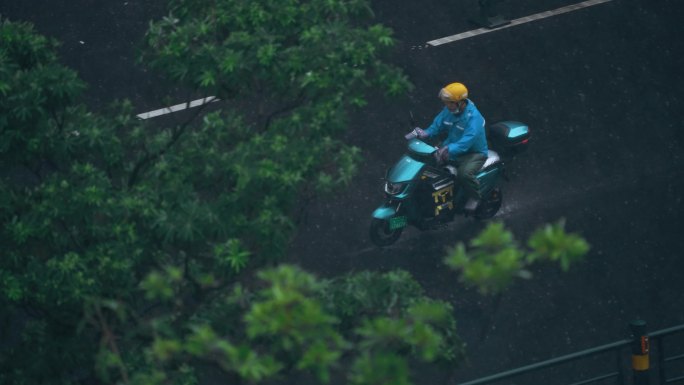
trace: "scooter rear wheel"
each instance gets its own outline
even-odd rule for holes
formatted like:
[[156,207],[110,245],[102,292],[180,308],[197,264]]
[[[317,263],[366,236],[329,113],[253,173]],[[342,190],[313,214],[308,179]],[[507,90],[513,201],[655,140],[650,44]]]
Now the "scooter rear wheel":
[[490,191],[482,200],[474,213],[474,217],[479,220],[484,220],[492,218],[499,210],[501,206],[502,202],[502,194],[500,188],[495,188]]
[[397,241],[401,234],[404,228],[400,228],[391,230],[389,225],[389,221],[376,218],[373,218],[370,227],[370,237],[372,242],[376,245],[380,247],[387,246],[392,244]]

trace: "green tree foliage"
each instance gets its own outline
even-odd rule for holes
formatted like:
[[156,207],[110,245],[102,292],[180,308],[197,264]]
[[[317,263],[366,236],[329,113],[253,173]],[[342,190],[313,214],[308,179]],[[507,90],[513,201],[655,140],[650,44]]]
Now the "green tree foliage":
[[[129,102],[116,102],[109,111],[94,114],[78,101],[84,86],[74,72],[60,65],[55,54],[57,43],[36,34],[30,25],[2,20],[0,52],[0,235],[0,317],[3,333],[0,349],[0,383],[103,383],[196,383],[209,368],[219,367],[236,383],[270,381],[297,373],[325,383],[332,373],[349,375],[355,383],[378,383],[373,374],[410,382],[409,357],[426,361],[455,358],[458,349],[451,309],[426,297],[408,274],[366,275],[363,279],[380,294],[402,300],[386,304],[387,313],[373,312],[368,303],[356,305],[365,312],[343,314],[334,304],[344,285],[347,295],[365,291],[352,278],[338,282],[321,281],[291,266],[258,271],[281,259],[296,222],[298,197],[306,193],[331,190],[351,180],[359,150],[339,142],[349,107],[362,104],[365,91],[382,83],[386,90],[397,92],[409,86],[397,70],[381,63],[378,55],[392,44],[387,28],[351,23],[367,9],[363,2],[309,1],[300,3],[187,1],[174,3],[172,14],[149,28],[147,62],[192,87],[228,100],[220,109],[174,126],[162,126],[135,119]],[[184,77],[172,75],[182,64],[199,73]],[[230,55],[239,55],[234,74],[229,70]]]
[[367,2],[363,0],[331,1],[271,0],[247,1],[239,0],[172,0],[170,15],[152,25],[146,37],[150,48],[146,57],[151,66],[167,73],[170,78],[208,91],[223,99],[248,98],[256,103],[251,107],[260,113],[271,112],[270,117],[287,107],[293,108],[310,103],[323,107],[331,106],[342,107],[351,104],[364,105],[364,92],[368,87],[380,85],[389,92],[397,94],[405,90],[409,83],[397,69],[380,61],[378,54],[394,43],[389,30],[383,26],[370,24],[371,11]]
[[[32,166],[36,158],[46,159],[54,164],[65,159],[49,159],[49,155],[66,152],[74,141],[65,127],[66,116],[73,110],[73,102],[84,88],[84,83],[77,79],[76,73],[58,64],[54,50],[58,43],[32,32],[32,27],[26,24],[14,24],[0,20],[0,37],[2,41],[0,48],[0,131],[2,135],[0,147],[4,164],[19,164]],[[59,142],[51,140],[54,135],[70,138]]]
[[[381,54],[393,45],[389,29],[370,23],[368,5],[361,0],[254,1],[174,0],[169,16],[150,25],[143,61],[198,93],[220,97],[210,113],[198,107],[189,121],[168,126],[135,119],[130,102],[115,102],[108,111],[93,113],[78,101],[84,86],[73,71],[60,65],[55,54],[56,42],[37,35],[30,25],[0,20],[0,331],[0,383],[31,384],[57,383],[198,384],[217,369],[232,383],[272,383],[294,376],[310,383],[325,383],[335,375],[355,384],[410,384],[413,362],[452,362],[462,355],[451,307],[428,298],[407,272],[363,273],[323,281],[292,266],[279,266],[296,224],[301,196],[329,191],[350,182],[360,151],[340,141],[350,109],[364,104],[363,96],[373,87],[397,94],[410,86],[398,70],[381,62]],[[540,253],[561,260],[573,260],[556,248],[573,248],[552,228],[530,244]]]
[[[351,382],[362,384],[386,383],[389,377],[403,383],[413,383],[409,369],[411,360],[452,362],[461,355],[462,344],[455,335],[455,323],[450,305],[426,298],[422,289],[406,272],[396,271],[383,274],[367,272],[340,277],[330,280],[321,280],[293,266],[283,265],[277,268],[263,270],[258,274],[259,282],[254,291],[239,285],[219,296],[212,304],[201,309],[188,322],[186,328],[179,330],[172,327],[174,320],[165,316],[150,319],[148,323],[156,339],[146,350],[147,366],[136,373],[133,383],[161,383],[186,378],[187,362],[217,366],[235,378],[250,382],[258,382],[296,375],[314,382],[327,383],[333,374],[346,378]],[[337,306],[337,301],[345,302],[346,306]],[[377,308],[373,305],[382,303],[385,307]],[[359,313],[347,313],[353,309]],[[387,362],[395,363],[388,368]]]
[[564,228],[565,224],[563,219],[556,223],[547,225],[533,233],[527,243],[528,249],[520,247],[515,241],[511,232],[505,229],[501,222],[492,222],[476,237],[469,241],[469,250],[464,243],[459,243],[450,251],[445,259],[447,265],[461,272],[461,281],[468,285],[476,287],[483,294],[500,294],[511,282],[515,277],[530,278],[531,274],[528,269],[531,264],[540,261],[550,261],[559,263],[563,271],[567,271],[573,263],[582,259],[590,249],[586,241],[577,234],[567,233]]

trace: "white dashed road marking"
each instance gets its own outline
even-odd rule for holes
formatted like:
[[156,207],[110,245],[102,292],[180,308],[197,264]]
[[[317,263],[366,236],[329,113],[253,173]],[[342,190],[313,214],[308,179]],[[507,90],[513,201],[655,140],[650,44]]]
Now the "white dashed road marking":
[[442,38],[426,42],[429,45],[436,46],[461,40],[487,33],[493,32],[523,24],[573,11],[593,6],[612,1],[614,0],[589,0],[583,2],[563,7],[553,10],[539,13],[513,20],[508,24],[504,26],[492,29],[482,28],[477,29]]
[[143,113],[137,115],[138,118],[143,119],[147,119],[152,118],[171,113],[183,110],[196,107],[218,101],[219,99],[214,96],[210,96],[203,98],[199,99],[188,102],[175,105],[156,110]]
[[[612,1],[614,0],[590,0],[563,7],[553,10],[539,13],[513,20],[507,25],[493,29],[481,28],[438,39],[427,42],[427,45],[433,46],[437,46],[465,39],[487,33],[497,31],[538,20],[589,7]],[[213,96],[203,98],[156,110],[138,114],[137,117],[141,119],[148,119],[179,111],[218,101],[219,99]]]

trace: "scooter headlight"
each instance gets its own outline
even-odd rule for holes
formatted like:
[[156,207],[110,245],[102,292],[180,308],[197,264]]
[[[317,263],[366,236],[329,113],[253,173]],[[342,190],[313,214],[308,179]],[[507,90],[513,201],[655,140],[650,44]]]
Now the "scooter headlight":
[[394,183],[387,181],[385,184],[385,192],[388,194],[393,195],[397,195],[403,192],[408,184],[407,182]]

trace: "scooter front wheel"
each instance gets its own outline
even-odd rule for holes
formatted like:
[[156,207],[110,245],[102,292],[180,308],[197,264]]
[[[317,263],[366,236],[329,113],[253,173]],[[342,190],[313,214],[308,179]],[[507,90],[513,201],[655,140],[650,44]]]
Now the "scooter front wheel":
[[370,238],[374,244],[381,247],[390,245],[397,241],[401,234],[404,228],[390,229],[390,225],[388,220],[373,218],[370,227]]

